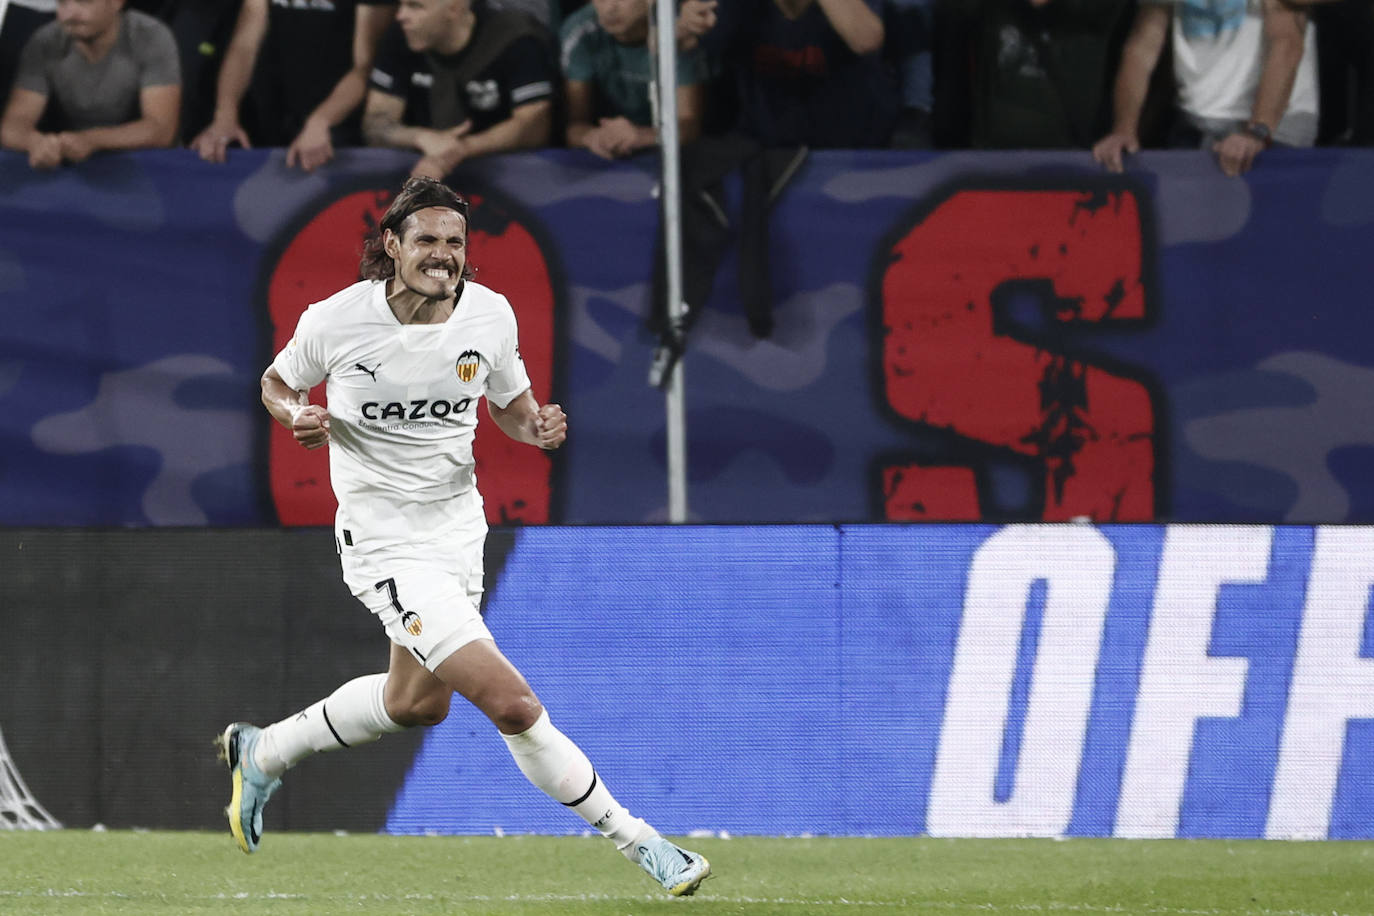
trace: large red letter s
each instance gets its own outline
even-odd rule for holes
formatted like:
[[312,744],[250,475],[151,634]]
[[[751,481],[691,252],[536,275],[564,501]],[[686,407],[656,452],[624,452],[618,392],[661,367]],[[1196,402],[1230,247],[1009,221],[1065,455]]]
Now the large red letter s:
[[[959,190],[948,196],[894,245],[882,281],[883,383],[888,404],[900,417],[1027,458],[1043,469],[1043,520],[1065,520],[1083,515],[1096,520],[1139,521],[1155,517],[1155,457],[1154,412],[1150,393],[1142,383],[1068,356],[1052,342],[1031,343],[998,326],[997,293],[1014,283],[1037,284],[1043,308],[1052,308],[1055,322],[1143,322],[1148,306],[1144,282],[1141,216],[1135,194],[1125,190]],[[951,460],[886,467],[881,472],[886,518],[976,520],[984,517],[973,462]]]

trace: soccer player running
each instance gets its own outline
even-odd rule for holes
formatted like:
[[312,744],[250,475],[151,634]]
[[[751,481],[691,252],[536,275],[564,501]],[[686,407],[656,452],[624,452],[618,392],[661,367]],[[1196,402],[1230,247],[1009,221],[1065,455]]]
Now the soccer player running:
[[[538,788],[577,813],[674,895],[692,894],[711,870],[705,858],[677,847],[614,799],[581,749],[557,729],[522,674],[502,655],[478,612],[487,526],[474,475],[473,442],[481,396],[496,424],[514,440],[550,450],[563,445],[567,419],[559,404],[537,404],[518,349],[517,321],[507,298],[473,281],[467,261],[468,203],[450,188],[430,178],[413,178],[406,183],[364,246],[360,281],[305,310],[294,334],[261,379],[264,406],[307,450],[329,446],[331,479],[338,502],[335,531],[345,583],[378,618],[391,641],[389,671],[353,679],[307,709],[265,728],[234,722],[216,740],[231,771],[232,795],[226,814],[239,847],[251,854],[260,844],[263,810],[285,771],[312,753],[356,746],[408,727],[434,725],[445,719],[454,692],[471,702],[495,724],[522,773]],[[308,390],[327,379],[327,407],[308,403]]]

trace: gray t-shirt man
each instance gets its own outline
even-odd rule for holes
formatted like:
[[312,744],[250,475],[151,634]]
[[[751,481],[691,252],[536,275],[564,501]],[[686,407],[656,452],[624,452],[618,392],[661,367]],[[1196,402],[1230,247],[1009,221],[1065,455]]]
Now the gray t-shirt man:
[[14,86],[44,95],[57,106],[58,130],[80,130],[124,124],[140,118],[140,91],[147,88],[180,85],[180,65],[175,39],[169,27],[154,17],[135,10],[125,10],[114,48],[100,60],[92,63],[76,49],[75,43],[55,20],[35,31],[23,48]]

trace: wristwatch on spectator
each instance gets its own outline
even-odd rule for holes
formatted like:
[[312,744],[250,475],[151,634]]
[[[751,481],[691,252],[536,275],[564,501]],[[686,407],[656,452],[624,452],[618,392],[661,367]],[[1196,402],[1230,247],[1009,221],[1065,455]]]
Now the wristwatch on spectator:
[[1255,139],[1259,140],[1266,149],[1273,145],[1273,134],[1271,129],[1266,123],[1251,120],[1242,128],[1242,132]]

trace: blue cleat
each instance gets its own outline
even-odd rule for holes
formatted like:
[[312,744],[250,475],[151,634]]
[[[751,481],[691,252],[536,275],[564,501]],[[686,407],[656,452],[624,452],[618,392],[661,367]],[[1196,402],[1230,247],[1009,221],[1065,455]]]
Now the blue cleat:
[[215,740],[220,759],[226,762],[231,771],[232,791],[230,803],[225,809],[232,835],[245,853],[253,853],[259,845],[263,822],[262,811],[271,796],[281,784],[281,780],[268,778],[254,763],[252,753],[262,730],[258,727],[245,723],[232,723]]
[[686,851],[660,836],[656,836],[638,845],[637,850],[640,866],[654,878],[670,894],[676,896],[687,896],[693,894],[704,879],[710,875],[710,864],[704,856]]

